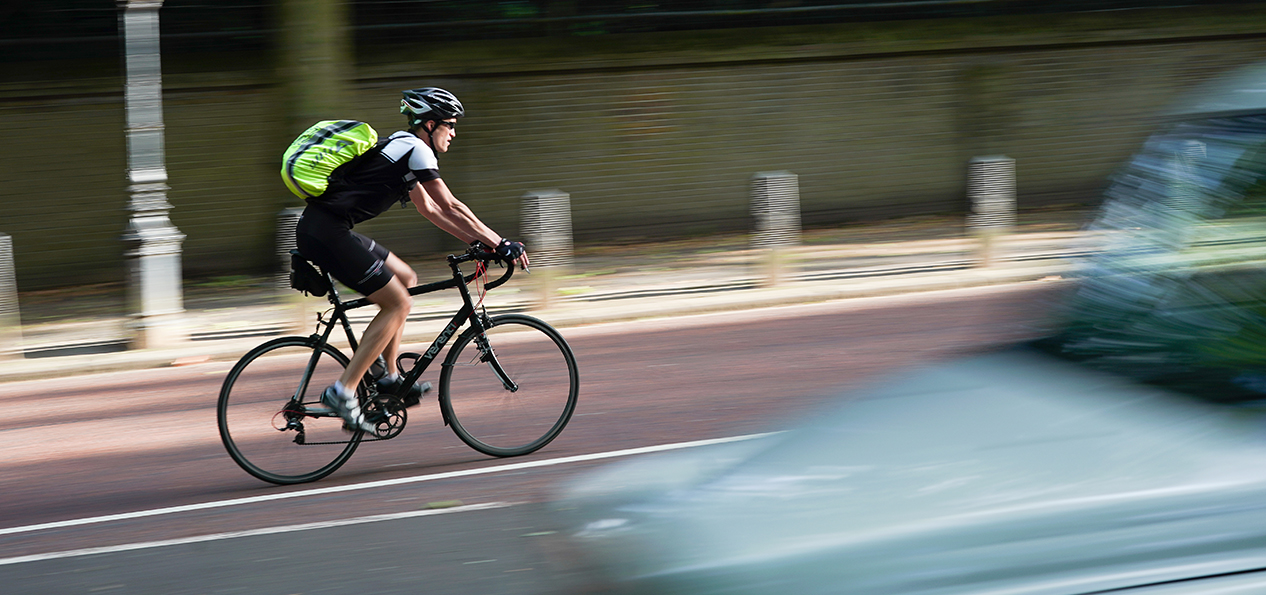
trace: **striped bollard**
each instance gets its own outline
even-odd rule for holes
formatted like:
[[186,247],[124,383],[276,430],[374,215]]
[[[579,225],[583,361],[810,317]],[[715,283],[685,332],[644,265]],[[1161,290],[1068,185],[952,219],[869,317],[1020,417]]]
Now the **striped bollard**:
[[295,231],[299,219],[304,209],[300,207],[283,209],[277,216],[276,239],[276,249],[278,260],[278,272],[274,278],[273,283],[280,299],[292,305],[293,317],[289,324],[294,332],[304,332],[307,322],[307,302],[304,295],[290,288],[289,276],[291,259],[290,250],[296,249]]
[[968,194],[971,205],[971,213],[968,218],[968,227],[978,240],[978,264],[985,268],[997,262],[997,242],[1016,222],[1016,179],[1015,160],[1004,156],[974,157],[969,163]]
[[275,288],[283,294],[293,291],[290,287],[289,280],[289,275],[291,258],[290,251],[296,249],[295,231],[299,219],[304,209],[300,208],[285,208],[277,215],[276,240],[276,248],[278,259],[278,273],[274,279]]
[[0,234],[0,359],[19,358],[23,357],[20,314],[18,303],[18,297],[13,260],[13,250],[11,237],[5,234]]
[[756,173],[751,180],[751,211],[754,218],[754,231],[751,237],[751,247],[762,255],[761,261],[765,270],[764,278],[767,286],[777,285],[782,279],[786,249],[799,245],[801,240],[801,226],[798,184],[798,175],[785,171]]
[[570,194],[557,190],[527,192],[521,200],[521,231],[531,262],[532,274],[539,289],[540,299],[539,307],[548,308],[552,303],[559,278],[570,270],[573,264],[573,243]]

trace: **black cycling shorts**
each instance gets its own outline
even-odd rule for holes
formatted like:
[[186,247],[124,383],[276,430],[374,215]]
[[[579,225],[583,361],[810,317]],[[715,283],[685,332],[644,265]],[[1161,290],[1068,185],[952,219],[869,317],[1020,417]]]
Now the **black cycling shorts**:
[[299,252],[348,287],[366,296],[384,287],[395,275],[385,263],[390,251],[373,240],[351,230],[346,220],[331,214],[320,208],[309,206],[304,211],[296,227],[296,241]]

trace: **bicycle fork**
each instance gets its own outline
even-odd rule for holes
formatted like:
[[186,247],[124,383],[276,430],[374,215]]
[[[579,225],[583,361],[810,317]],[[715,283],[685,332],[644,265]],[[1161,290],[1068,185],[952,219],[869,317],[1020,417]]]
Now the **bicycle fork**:
[[[476,332],[474,340],[480,352],[479,360],[488,364],[507,391],[517,392],[519,388],[498,361],[487,337],[487,331],[491,325],[491,320],[487,315],[476,310],[468,289],[465,284],[459,284],[459,291],[465,304],[465,308],[470,310],[469,320],[472,327]],[[452,266],[456,277],[461,278],[455,262]]]
[[506,390],[513,392],[517,392],[519,388],[517,385],[500,364],[490,343],[487,338],[486,330],[481,330],[474,336],[474,340],[479,350],[480,354],[479,361],[487,363],[497,377],[502,383]]

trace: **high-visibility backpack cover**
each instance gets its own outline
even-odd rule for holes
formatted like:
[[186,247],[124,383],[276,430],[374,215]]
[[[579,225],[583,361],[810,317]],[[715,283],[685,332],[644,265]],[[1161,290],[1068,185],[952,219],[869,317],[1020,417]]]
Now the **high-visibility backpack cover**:
[[378,133],[366,123],[352,120],[329,120],[319,122],[308,129],[295,139],[284,153],[281,175],[286,186],[296,195],[305,199],[322,195],[327,188],[330,174],[337,168],[365,152],[375,145],[378,139]]

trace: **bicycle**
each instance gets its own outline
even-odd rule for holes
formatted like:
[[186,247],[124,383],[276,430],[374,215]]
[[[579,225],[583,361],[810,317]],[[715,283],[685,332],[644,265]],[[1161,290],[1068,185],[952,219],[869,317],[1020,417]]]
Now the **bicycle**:
[[[457,287],[464,303],[424,353],[401,353],[397,359],[405,388],[415,384],[455,334],[456,338],[442,364],[437,395],[442,419],[467,446],[496,458],[526,455],[543,447],[560,434],[576,409],[580,379],[572,350],[556,329],[534,317],[517,314],[489,316],[481,303],[474,303],[468,283],[484,279],[484,292],[502,285],[514,274],[514,262],[504,263],[507,271],[498,278],[487,282],[486,268],[497,256],[474,248],[447,258],[453,277],[408,289],[411,296]],[[320,402],[320,392],[340,376],[350,359],[327,341],[337,325],[343,328],[353,352],[358,344],[346,312],[372,304],[367,298],[341,301],[328,273],[318,272],[304,259],[294,267],[305,265],[324,280],[331,309],[318,316],[315,332],[309,336],[288,336],[267,341],[245,354],[229,372],[220,391],[217,413],[220,436],[231,458],[251,476],[279,485],[316,481],[334,472],[350,458],[362,441],[392,440],[404,430],[409,415],[404,398],[378,393],[374,380],[384,372],[382,357],[358,385],[357,394],[366,417],[377,426],[371,436],[365,430],[344,431],[342,418]],[[464,276],[458,265],[475,260],[477,272]],[[403,372],[407,361],[414,361],[408,372]]]

